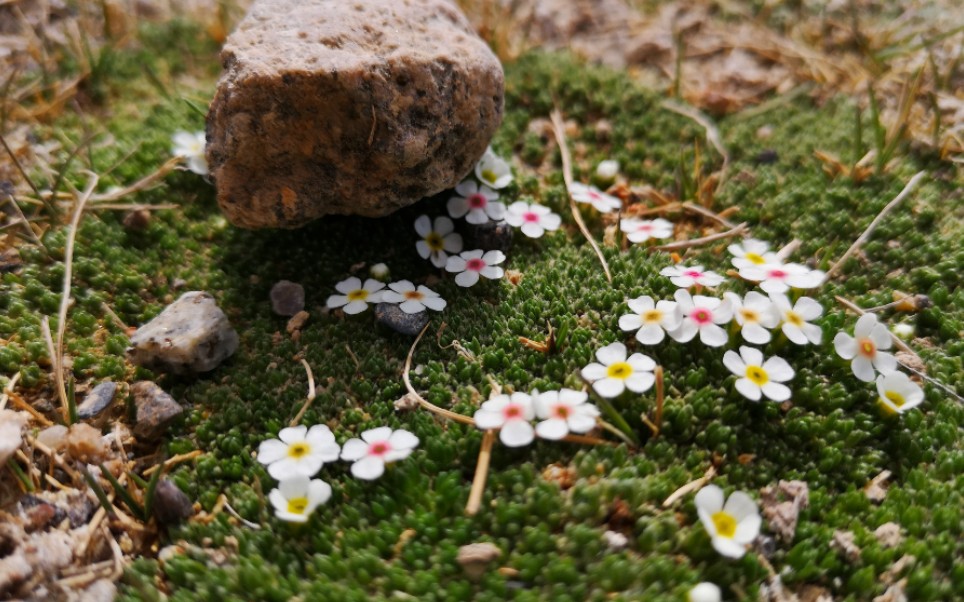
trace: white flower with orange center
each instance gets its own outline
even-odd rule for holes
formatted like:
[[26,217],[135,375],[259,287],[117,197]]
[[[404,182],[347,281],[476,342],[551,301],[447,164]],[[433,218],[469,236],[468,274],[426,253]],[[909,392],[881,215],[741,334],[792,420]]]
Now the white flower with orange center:
[[386,285],[374,279],[366,279],[364,286],[358,277],[351,277],[336,284],[335,288],[340,294],[330,295],[325,304],[331,309],[342,307],[345,314],[356,314],[366,310],[369,304],[375,304],[381,301],[381,291]]
[[719,347],[725,345],[728,340],[727,332],[718,325],[731,321],[733,310],[730,301],[698,295],[693,296],[685,289],[678,289],[674,295],[679,307],[682,319],[679,327],[667,334],[678,342],[687,342],[692,340],[698,333],[703,344],[713,347]]
[[319,479],[310,479],[301,475],[280,481],[278,488],[270,490],[268,497],[277,518],[290,522],[304,523],[318,506],[327,502],[333,493],[329,484]]
[[570,192],[573,200],[577,202],[591,204],[595,209],[601,213],[608,213],[615,210],[619,210],[622,206],[622,201],[615,197],[605,193],[593,186],[576,182],[571,185]]
[[267,466],[268,473],[277,480],[281,481],[297,476],[312,477],[327,463],[338,459],[340,450],[330,429],[325,425],[315,425],[310,428],[300,425],[282,429],[277,438],[264,441],[259,445],[257,460]]
[[449,272],[457,273],[455,280],[456,284],[463,287],[471,287],[479,281],[480,276],[490,279],[500,279],[504,274],[504,270],[496,265],[505,260],[505,256],[501,251],[495,250],[484,252],[480,250],[464,251],[458,256],[449,256],[445,269]]
[[669,277],[671,282],[678,287],[683,288],[688,288],[696,285],[701,286],[714,287],[722,283],[726,278],[710,270],[704,270],[701,265],[695,265],[693,266],[671,266],[661,269],[660,274],[664,276]]
[[662,300],[655,302],[650,296],[642,296],[635,299],[628,300],[627,304],[634,313],[621,316],[618,323],[620,328],[625,331],[631,331],[636,330],[636,339],[641,343],[647,345],[654,345],[659,343],[665,338],[665,332],[672,331],[679,327],[682,318],[678,304],[674,301]]
[[536,416],[543,420],[535,426],[535,432],[540,438],[552,440],[560,440],[567,436],[570,432],[583,434],[591,431],[596,425],[596,420],[600,413],[596,406],[586,403],[589,396],[585,392],[564,388],[558,391],[549,391],[534,395],[534,407]]
[[901,414],[921,404],[924,399],[924,391],[904,373],[895,371],[885,375],[878,376],[876,384],[879,397],[878,402],[884,411],[890,414]]
[[715,485],[707,485],[699,491],[695,497],[695,503],[699,518],[710,537],[713,547],[722,555],[733,558],[740,558],[745,554],[747,547],[758,536],[762,522],[757,504],[745,493],[739,490],[733,493],[724,501],[724,494],[721,488]]
[[522,201],[518,201],[508,206],[504,220],[511,226],[520,228],[523,234],[531,238],[539,238],[547,231],[557,230],[561,225],[561,217],[553,212],[547,207],[537,204],[529,204]]
[[527,445],[534,440],[535,432],[530,421],[534,418],[534,410],[532,397],[526,393],[516,392],[510,395],[502,394],[496,396],[483,403],[480,409],[475,412],[474,419],[477,427],[481,429],[499,429],[499,437],[503,444],[510,447],[519,447]]
[[445,266],[449,253],[457,253],[462,251],[463,245],[462,236],[454,232],[454,224],[448,217],[442,216],[435,217],[434,224],[427,215],[422,215],[415,220],[414,227],[418,235],[422,237],[416,244],[416,249],[420,257],[430,260],[435,267],[441,268]]
[[759,401],[762,395],[773,401],[781,402],[790,398],[791,392],[789,388],[781,383],[788,381],[794,377],[794,371],[785,360],[777,356],[764,360],[764,354],[757,349],[745,346],[741,346],[738,354],[730,349],[724,354],[723,363],[732,373],[739,377],[735,384],[737,391],[745,397],[753,401]]
[[419,439],[409,431],[401,429],[394,430],[389,427],[381,427],[364,431],[359,438],[350,439],[344,443],[340,459],[353,462],[350,470],[354,477],[365,480],[373,480],[379,478],[384,472],[386,465],[408,457],[419,444]]
[[770,297],[773,302],[781,321],[781,330],[791,342],[800,345],[811,343],[818,346],[822,340],[822,328],[809,322],[821,316],[823,312],[822,306],[812,298],[806,297],[801,297],[793,305],[784,294],[771,294]]
[[812,270],[800,264],[790,263],[786,264],[758,264],[747,265],[739,269],[739,275],[746,280],[758,283],[759,287],[767,293],[776,294],[785,294],[790,288],[801,289],[811,289],[819,286],[824,282],[825,272],[818,270]]
[[736,243],[732,244],[727,247],[728,251],[734,256],[730,261],[738,270],[749,266],[759,266],[780,264],[781,262],[776,253],[770,251],[769,243],[756,239],[746,239],[741,243]]
[[446,301],[435,292],[423,285],[419,285],[417,289],[413,283],[407,280],[389,284],[389,290],[383,292],[381,300],[386,303],[398,303],[401,310],[408,314],[412,314],[421,312],[428,308],[438,312],[446,307]]
[[723,295],[730,301],[733,311],[734,319],[741,328],[742,337],[748,342],[755,344],[766,344],[772,339],[770,330],[776,327],[780,321],[779,315],[771,299],[755,291],[751,291],[742,298],[736,293],[728,292]]
[[897,368],[897,361],[893,355],[882,351],[891,347],[892,341],[886,325],[878,323],[876,314],[866,313],[859,318],[856,324],[853,337],[844,332],[838,332],[833,341],[836,351],[843,359],[852,360],[851,367],[855,376],[863,382],[873,382],[875,378],[875,370],[883,374],[893,373]]
[[475,181],[467,179],[456,186],[455,190],[460,196],[451,197],[447,203],[447,209],[450,216],[456,219],[464,216],[467,222],[476,225],[486,223],[491,220],[496,222],[501,220],[505,217],[506,208],[504,204],[497,201],[499,194],[485,185],[478,185]]
[[582,377],[592,384],[593,390],[603,398],[616,398],[627,389],[636,393],[644,392],[653,386],[655,379],[653,371],[657,365],[653,359],[641,353],[635,353],[627,357],[627,349],[623,343],[616,342],[596,350],[596,356],[599,362],[590,363],[581,370]]
[[491,148],[488,148],[483,156],[475,166],[474,172],[479,181],[493,189],[500,189],[505,187],[512,182],[513,178],[509,164],[504,160],[493,152]]
[[209,167],[205,155],[205,151],[206,139],[204,131],[199,131],[192,133],[184,131],[177,131],[172,138],[173,143],[172,152],[174,156],[181,157],[187,160],[188,169],[194,173],[204,176],[208,175],[209,171]]
[[650,220],[646,220],[634,218],[625,218],[620,221],[620,229],[626,236],[629,241],[635,243],[642,243],[652,239],[663,239],[672,237],[674,227],[673,223],[661,218]]

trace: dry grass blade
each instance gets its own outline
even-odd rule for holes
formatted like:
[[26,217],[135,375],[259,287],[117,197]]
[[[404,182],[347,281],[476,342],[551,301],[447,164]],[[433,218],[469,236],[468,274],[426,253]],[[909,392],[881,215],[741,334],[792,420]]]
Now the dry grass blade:
[[721,135],[716,125],[707,115],[696,109],[670,100],[666,100],[661,103],[661,107],[678,114],[682,115],[691,119],[704,128],[707,140],[721,156],[724,160],[721,169],[720,185],[726,179],[726,175],[730,160],[729,155],[723,143]]
[[675,491],[662,503],[663,507],[668,508],[685,495],[689,493],[700,489],[716,475],[716,469],[711,465],[707,470],[703,476],[684,485]]
[[472,516],[476,514],[480,508],[488,473],[489,465],[491,457],[491,451],[494,443],[496,431],[489,429],[484,432],[478,458],[477,465],[465,511],[467,515]]
[[99,203],[107,203],[116,201],[130,194],[146,189],[165,177],[169,173],[175,169],[182,160],[182,157],[173,157],[167,161],[155,171],[134,183],[119,190],[92,196],[91,200],[94,206],[91,208],[99,208]]
[[663,245],[649,247],[649,251],[674,251],[703,245],[715,241],[742,235],[748,233],[748,224],[745,222],[739,224],[735,227],[727,231],[695,239],[680,241]]
[[299,423],[314,400],[316,396],[316,390],[315,383],[312,371],[306,360],[302,359],[300,360],[306,371],[308,382],[308,390],[307,399],[299,411],[289,424],[290,427],[294,427]]
[[431,324],[426,324],[413,343],[407,355],[403,370],[402,377],[407,390],[419,403],[422,407],[438,415],[463,424],[474,426],[475,422],[472,418],[441,408],[425,400],[415,389],[411,383],[410,376],[411,365],[414,352],[418,344]]

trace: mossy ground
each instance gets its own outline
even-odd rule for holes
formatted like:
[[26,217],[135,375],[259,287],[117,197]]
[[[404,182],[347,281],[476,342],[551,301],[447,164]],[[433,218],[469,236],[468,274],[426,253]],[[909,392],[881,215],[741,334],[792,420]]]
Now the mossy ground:
[[[101,308],[104,302],[128,324],[143,324],[179,294],[173,280],[213,293],[241,335],[240,351],[212,374],[193,380],[160,377],[160,383],[189,408],[187,420],[170,431],[167,454],[202,450],[201,459],[172,471],[177,484],[209,511],[222,491],[241,515],[263,528],[246,529],[224,513],[208,524],[193,522],[167,534],[166,540],[230,550],[221,566],[200,551],[188,551],[164,562],[140,559],[126,572],[122,599],[159,599],[158,582],[172,599],[357,600],[388,598],[430,600],[680,600],[694,583],[707,580],[752,599],[768,573],[754,554],[729,562],[712,550],[689,495],[670,510],[661,505],[671,492],[718,464],[717,485],[752,492],[783,479],[803,479],[810,485],[810,507],[802,512],[793,543],[779,543],[770,561],[792,590],[815,583],[841,599],[869,599],[886,589],[880,578],[902,555],[916,558],[904,572],[910,600],[946,600],[964,597],[961,507],[964,485],[963,405],[931,385],[922,408],[894,421],[880,416],[873,386],[857,381],[828,344],[834,333],[854,324],[833,299],[838,293],[866,307],[889,302],[893,290],[928,294],[935,305],[915,315],[883,318],[913,322],[929,374],[964,393],[961,206],[952,170],[935,158],[907,153],[894,170],[861,183],[826,177],[812,151],[855,157],[855,110],[846,98],[819,105],[800,97],[749,116],[736,114],[718,123],[733,162],[713,209],[735,206],[756,235],[778,246],[798,237],[803,243],[795,257],[827,268],[914,173],[925,168],[931,176],[880,228],[836,280],[815,294],[824,306],[824,346],[778,348],[796,369],[791,407],[749,402],[735,393],[719,349],[669,343],[645,350],[667,370],[667,399],[662,435],[649,441],[639,416],[653,406],[652,394],[628,397],[616,403],[646,443],[638,450],[541,443],[516,451],[497,446],[482,511],[473,518],[463,512],[482,434],[422,412],[397,413],[392,403],[406,392],[399,374],[412,340],[375,327],[370,313],[344,318],[322,311],[326,298],[356,264],[386,262],[394,278],[423,279],[435,271],[414,253],[414,217],[444,212],[444,198],[427,200],[383,219],[329,218],[296,231],[248,232],[229,226],[217,209],[211,185],[183,171],[131,200],[147,203],[175,202],[178,210],[156,212],[145,232],[125,231],[119,212],[99,211],[86,216],[78,238],[67,349],[78,381],[151,376],[124,363],[125,334]],[[578,372],[602,345],[618,340],[636,343],[615,325],[627,298],[645,294],[667,299],[675,288],[657,272],[672,260],[641,248],[603,248],[615,278],[608,284],[591,250],[571,225],[558,168],[544,179],[520,159],[509,198],[536,198],[563,215],[568,229],[533,242],[518,235],[506,267],[524,273],[518,286],[503,280],[465,290],[446,277],[434,287],[449,303],[415,354],[414,386],[431,402],[470,415],[495,383],[516,390],[582,387]],[[697,142],[709,171],[720,167],[694,122],[660,108],[661,95],[638,87],[623,74],[596,70],[564,56],[531,55],[507,66],[506,120],[493,145],[500,154],[559,165],[557,149],[526,126],[557,106],[581,127],[569,142],[577,149],[576,179],[586,179],[599,159],[617,158],[630,182],[672,190],[692,164]],[[92,147],[92,163],[103,168],[132,153],[102,184],[129,183],[166,160],[174,130],[202,128],[202,118],[178,97],[186,90],[158,89],[152,81],[198,78],[186,94],[212,94],[216,50],[189,27],[175,23],[146,32],[140,52],[118,53],[91,112],[115,141]],[[297,355],[310,362],[320,390],[303,423],[329,423],[340,442],[382,423],[409,429],[421,438],[420,450],[373,483],[354,480],[343,463],[323,468],[335,496],[302,528],[274,520],[262,494],[274,484],[252,455],[258,444],[285,426],[304,402],[308,382]],[[56,314],[63,272],[64,230],[52,229],[43,240],[51,255],[24,246],[25,268],[4,275],[0,294],[0,382],[22,371],[21,387],[49,393],[49,359],[40,335],[40,316]],[[296,343],[284,333],[285,321],[271,312],[267,291],[280,278],[303,283],[311,318]],[[477,584],[468,580],[454,560],[460,545],[491,540],[504,554]],[[557,351],[546,356],[520,345],[517,337],[543,338],[548,321],[558,330]],[[854,531],[862,559],[848,562],[830,544],[834,530]],[[894,473],[885,500],[871,503],[861,489],[884,469]],[[903,543],[885,550],[872,533],[889,520],[902,526]],[[37,135],[80,138],[81,118],[65,117]],[[551,463],[571,467],[577,479],[568,491],[541,475]],[[689,255],[718,271],[727,269],[723,243]],[[601,535],[613,528],[630,539],[626,551],[608,551]],[[609,140],[601,143],[592,125],[602,118],[613,124]],[[777,152],[772,164],[754,160],[767,149]],[[473,354],[470,359],[448,344],[456,339]],[[590,218],[590,229],[601,238],[600,222]]]

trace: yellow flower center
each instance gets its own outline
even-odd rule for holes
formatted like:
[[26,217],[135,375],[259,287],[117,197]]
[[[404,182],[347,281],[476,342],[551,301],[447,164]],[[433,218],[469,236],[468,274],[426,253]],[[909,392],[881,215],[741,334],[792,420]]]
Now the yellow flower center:
[[737,524],[736,519],[730,514],[723,511],[715,512],[711,517],[711,519],[719,536],[731,539],[734,537]]
[[764,259],[761,255],[754,253],[746,253],[744,257],[750,261],[755,264],[761,265],[766,263]]
[[746,377],[759,387],[765,384],[769,381],[768,373],[759,366],[751,365],[746,368]]
[[871,358],[875,357],[876,350],[876,346],[872,340],[868,338],[858,340],[858,348],[860,353],[866,357]]
[[643,321],[647,323],[658,323],[662,318],[663,311],[658,310],[655,309],[646,311],[642,315]]
[[494,182],[498,179],[498,175],[494,171],[490,169],[482,170],[482,177],[484,181],[490,182]]
[[787,311],[785,315],[785,321],[790,324],[799,327],[804,324],[804,320],[796,313],[792,311]]
[[902,395],[895,391],[885,391],[885,397],[894,404],[898,408],[902,407],[906,401]]
[[288,504],[287,509],[289,513],[294,514],[303,514],[308,506],[308,499],[305,497],[299,497],[297,498],[293,498],[288,500]]
[[625,379],[631,375],[633,371],[631,366],[626,362],[615,362],[607,368],[607,376],[612,378]]
[[306,456],[310,451],[310,446],[306,443],[300,442],[292,444],[288,448],[288,456],[292,457],[297,459]]
[[444,246],[444,242],[442,236],[435,232],[430,232],[428,236],[426,236],[425,241],[431,251],[439,251],[443,250]]
[[755,323],[759,321],[759,315],[757,311],[750,309],[744,308],[739,311],[745,322]]
[[352,291],[347,294],[349,301],[366,300],[369,294],[369,291],[362,289],[359,289]]

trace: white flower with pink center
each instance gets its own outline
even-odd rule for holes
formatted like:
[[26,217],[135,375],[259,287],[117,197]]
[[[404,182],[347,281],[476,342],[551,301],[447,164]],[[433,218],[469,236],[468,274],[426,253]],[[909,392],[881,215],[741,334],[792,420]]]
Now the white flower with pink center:
[[678,304],[682,317],[680,327],[668,333],[670,337],[679,342],[687,342],[692,340],[698,333],[703,344],[713,347],[719,347],[725,345],[728,340],[727,332],[718,325],[731,321],[733,310],[730,301],[698,295],[693,296],[685,289],[678,289],[674,296]]
[[497,201],[500,195],[486,185],[478,185],[475,181],[467,179],[456,186],[455,190],[460,196],[455,196],[449,199],[447,206],[448,213],[453,218],[457,219],[464,216],[468,223],[477,225],[491,221],[500,221],[505,217],[506,208],[503,203]]
[[546,207],[538,204],[529,204],[522,201],[518,201],[508,206],[504,220],[511,226],[520,228],[523,234],[531,238],[539,238],[547,231],[557,230],[561,224],[561,217]]
[[593,186],[576,182],[571,185],[570,192],[573,200],[577,202],[591,204],[595,209],[601,213],[608,213],[614,210],[619,210],[622,206],[622,200],[603,192]]
[[418,446],[419,440],[414,434],[402,429],[394,430],[389,427],[381,427],[365,431],[361,434],[361,438],[354,438],[347,441],[342,448],[341,459],[353,462],[350,473],[357,478],[365,480],[373,480],[379,478],[384,472],[386,465],[405,458]]
[[881,350],[890,348],[893,343],[887,328],[884,324],[878,323],[877,316],[872,313],[866,313],[859,318],[856,324],[853,337],[844,332],[839,332],[835,337],[833,342],[838,355],[847,360],[852,360],[851,367],[855,376],[862,381],[872,383],[875,379],[875,370],[885,375],[897,371],[897,362],[894,356]]
[[620,230],[627,235],[627,239],[634,243],[642,243],[651,239],[663,239],[672,237],[674,227],[673,223],[661,218],[650,220],[646,220],[634,218],[625,218],[620,221]]
[[480,409],[475,412],[474,419],[477,427],[484,430],[489,429],[499,429],[499,437],[503,444],[510,447],[519,447],[527,445],[533,441],[535,434],[531,421],[534,417],[533,399],[530,395],[518,391],[509,395],[504,394],[498,395],[483,403]]
[[450,256],[445,267],[448,272],[458,273],[455,278],[456,284],[463,287],[470,287],[476,284],[481,276],[491,279],[498,279],[503,276],[504,270],[496,265],[507,259],[501,251],[495,250],[484,252],[480,250],[464,251],[459,256]]
[[513,178],[509,164],[504,160],[493,152],[490,146],[476,165],[474,170],[475,174],[479,181],[493,189],[500,189],[505,187],[512,182]]
[[534,405],[536,416],[543,420],[535,426],[535,432],[540,438],[552,440],[560,440],[567,436],[570,432],[582,434],[591,431],[596,425],[596,420],[600,413],[597,407],[587,403],[588,396],[586,392],[564,388],[558,391],[548,391],[534,396]]
[[672,266],[664,268],[660,271],[661,275],[669,277],[671,282],[678,287],[683,288],[688,288],[696,285],[701,286],[714,287],[722,283],[726,278],[710,270],[704,270],[702,265],[695,265],[693,266]]
[[790,288],[801,289],[809,289],[817,287],[823,283],[825,276],[823,271],[811,269],[799,264],[791,263],[787,264],[774,264],[748,265],[739,269],[739,275],[746,280],[759,283],[760,288],[769,294],[785,294]]

